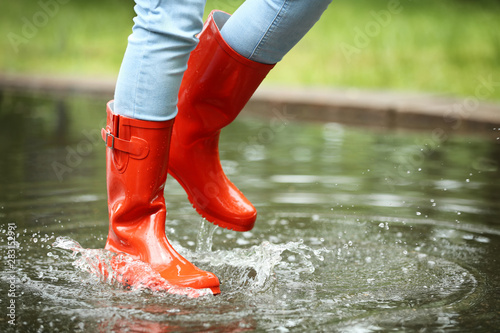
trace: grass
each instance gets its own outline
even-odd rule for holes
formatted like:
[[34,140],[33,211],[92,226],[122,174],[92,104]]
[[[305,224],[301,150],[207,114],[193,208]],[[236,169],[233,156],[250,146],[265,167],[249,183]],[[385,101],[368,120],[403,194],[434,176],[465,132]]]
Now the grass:
[[[405,0],[335,0],[319,22],[270,74],[266,82],[270,84],[291,85],[305,85],[434,92],[462,96],[474,96],[482,78],[497,83],[485,99],[500,100],[500,5],[499,1],[445,0],[436,1],[428,0],[415,1]],[[131,28],[133,15],[132,3],[121,0],[72,0],[60,5],[53,15],[30,36],[17,46],[17,53],[11,41],[13,34],[22,37],[26,20],[33,22],[36,15],[43,10],[38,1],[6,1],[0,14],[0,72],[94,76],[116,76]],[[208,0],[207,11],[218,8],[233,12],[242,0]],[[380,13],[388,10],[391,3],[400,3],[389,16]],[[374,16],[374,12],[384,19],[381,25]]]

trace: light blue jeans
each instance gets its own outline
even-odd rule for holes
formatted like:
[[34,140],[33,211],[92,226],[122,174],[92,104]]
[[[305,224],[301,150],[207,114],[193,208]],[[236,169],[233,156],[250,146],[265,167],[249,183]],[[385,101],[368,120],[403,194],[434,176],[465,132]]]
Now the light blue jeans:
[[[162,121],[174,118],[177,113],[177,98],[183,74],[186,69],[190,52],[196,47],[198,41],[196,35],[201,31],[203,24],[202,19],[206,0],[136,0],[133,31],[128,40],[128,44],[120,70],[115,91],[115,112],[131,118],[153,121]],[[315,24],[332,0],[246,0],[227,21],[221,29],[221,34],[228,44],[238,53],[254,61],[269,64],[277,63],[307,32]]]

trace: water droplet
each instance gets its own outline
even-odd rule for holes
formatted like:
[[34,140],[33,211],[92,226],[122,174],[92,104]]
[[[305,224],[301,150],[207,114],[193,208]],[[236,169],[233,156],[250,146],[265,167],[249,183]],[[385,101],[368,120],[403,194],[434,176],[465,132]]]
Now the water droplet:
[[244,239],[240,238],[239,237],[236,241],[237,244],[240,245],[248,245],[250,242]]
[[416,212],[416,215],[419,216],[421,215],[421,212]]
[[487,237],[481,236],[477,236],[475,239],[475,241],[482,243],[489,243],[490,241],[491,240]]

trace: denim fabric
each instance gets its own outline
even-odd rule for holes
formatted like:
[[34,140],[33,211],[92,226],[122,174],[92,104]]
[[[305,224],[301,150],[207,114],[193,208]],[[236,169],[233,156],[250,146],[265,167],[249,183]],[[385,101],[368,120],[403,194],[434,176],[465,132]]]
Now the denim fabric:
[[160,121],[172,119],[177,113],[177,97],[183,74],[187,67],[187,63],[190,52],[194,49],[197,43],[196,35],[201,31],[203,24],[203,14],[206,0],[135,0],[136,4],[134,8],[137,15],[134,19],[133,31],[128,40],[128,44],[119,73],[115,91],[115,110],[118,114],[137,119],[153,121]]
[[[162,121],[174,118],[177,113],[177,98],[183,74],[187,67],[187,62],[190,52],[195,48],[197,41],[196,35],[202,30],[202,18],[206,0],[136,0],[133,32],[129,37],[128,44],[119,74],[115,92],[115,110],[118,114],[137,119],[153,121]],[[257,62],[272,64],[277,62],[301,39],[320,17],[332,0],[246,0],[222,28],[221,33],[223,37],[234,50],[244,56]]]
[[246,0],[234,13],[221,30],[221,34],[226,42],[238,53],[254,61],[269,64],[274,64],[280,61],[285,54],[289,52],[312,27],[333,0]]

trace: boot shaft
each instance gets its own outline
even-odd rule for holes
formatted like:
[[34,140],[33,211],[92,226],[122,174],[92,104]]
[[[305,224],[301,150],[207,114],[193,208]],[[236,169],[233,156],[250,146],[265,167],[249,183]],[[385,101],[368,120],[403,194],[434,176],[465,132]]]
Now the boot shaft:
[[183,136],[187,140],[213,135],[218,131],[232,122],[241,111],[260,84],[274,65],[263,64],[252,61],[238,54],[226,43],[220,34],[220,30],[230,15],[220,11],[213,11],[209,16],[199,37],[198,47],[191,53],[188,63],[188,68],[184,75],[179,94],[179,113],[176,124],[183,127],[183,131],[187,130],[189,134]]
[[142,121],[118,115],[113,112],[113,102],[107,104],[107,126],[102,131],[102,136],[107,145],[106,154],[108,200],[110,219],[114,224],[133,224],[135,220],[140,219],[146,212],[151,213],[165,214],[165,204],[163,194],[164,186],[167,176],[169,151],[172,128],[174,120],[159,122]]

